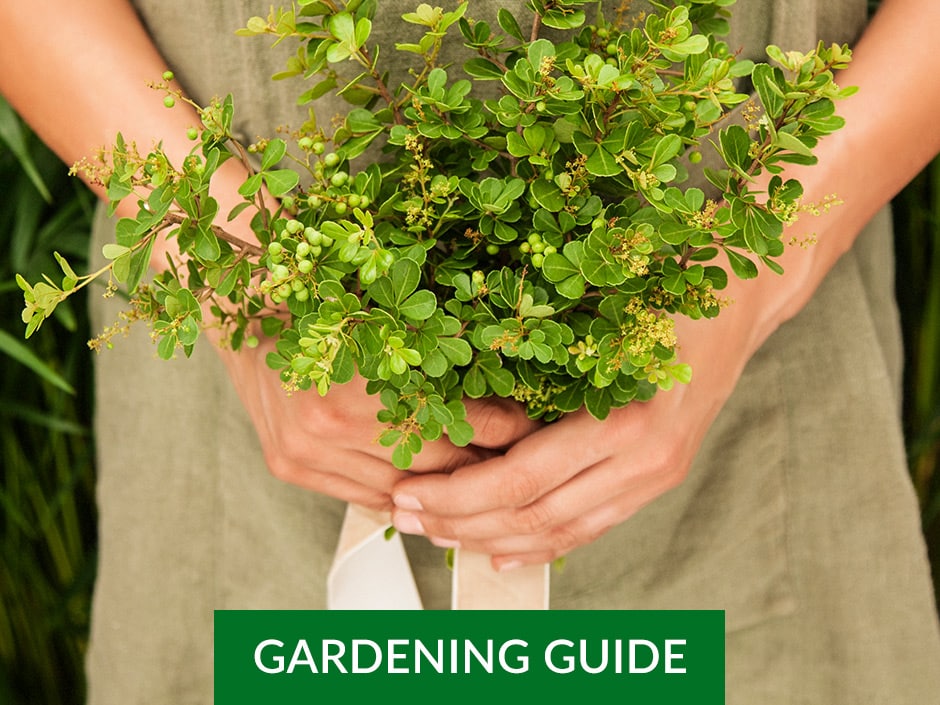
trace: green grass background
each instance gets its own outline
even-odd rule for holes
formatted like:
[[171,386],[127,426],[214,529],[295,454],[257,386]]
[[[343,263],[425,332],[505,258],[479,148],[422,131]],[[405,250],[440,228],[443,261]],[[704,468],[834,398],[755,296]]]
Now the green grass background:
[[[83,298],[57,311],[59,315],[24,345],[21,318],[22,298],[13,278],[18,271],[34,282],[45,272],[58,272],[52,256],[53,249],[65,254],[79,272],[86,255],[93,198],[48,150],[22,124],[5,103],[0,103],[0,408],[0,703],[12,705],[77,705],[84,702],[83,655],[85,650],[96,556],[94,493],[94,439],[90,425],[93,410],[91,358],[85,343],[90,336]],[[940,558],[940,351],[940,159],[923,172],[895,201],[897,267],[903,275],[899,292],[907,354],[904,414],[912,477],[922,502],[924,527],[936,576]]]

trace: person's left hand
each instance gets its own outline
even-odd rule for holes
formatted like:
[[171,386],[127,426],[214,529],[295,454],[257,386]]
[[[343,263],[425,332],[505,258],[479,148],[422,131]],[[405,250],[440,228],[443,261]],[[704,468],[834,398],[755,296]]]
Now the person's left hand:
[[693,363],[693,382],[657,394],[652,400],[613,410],[603,422],[592,417],[583,409],[517,438],[504,454],[445,473],[428,473],[399,480],[392,490],[394,526],[404,533],[423,534],[437,546],[461,548],[491,555],[496,570],[548,562],[594,540],[684,480],[706,432],[732,390],[758,339],[752,336],[753,312],[745,305],[736,312],[725,311],[717,320],[677,322],[685,359]]
[[582,409],[525,437],[500,456],[460,468],[450,474],[434,473],[399,480],[392,493],[395,506],[393,523],[401,532],[424,534],[436,545],[461,548],[492,555],[494,569],[507,569],[523,564],[548,562],[596,538],[684,479],[708,423],[700,418],[689,418],[683,407],[684,389],[676,388],[648,402],[614,410],[605,421],[598,421]]

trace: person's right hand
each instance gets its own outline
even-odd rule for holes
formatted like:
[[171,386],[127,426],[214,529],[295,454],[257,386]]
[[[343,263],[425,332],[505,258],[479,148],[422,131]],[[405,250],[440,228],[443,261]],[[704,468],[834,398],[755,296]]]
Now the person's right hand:
[[[270,471],[277,478],[301,487],[378,510],[391,510],[390,490],[405,474],[391,464],[391,450],[376,442],[383,428],[376,418],[377,411],[382,408],[378,397],[366,393],[364,379],[357,377],[347,384],[332,386],[324,398],[313,390],[288,393],[282,387],[278,374],[266,366],[264,358],[271,345],[263,343],[256,349],[219,350],[234,385],[255,426]],[[455,446],[446,439],[424,444],[423,450],[415,456],[410,473],[447,472],[492,456],[539,427],[538,423],[527,418],[521,405],[503,399],[467,401],[468,421],[476,430],[473,445],[463,448]]]

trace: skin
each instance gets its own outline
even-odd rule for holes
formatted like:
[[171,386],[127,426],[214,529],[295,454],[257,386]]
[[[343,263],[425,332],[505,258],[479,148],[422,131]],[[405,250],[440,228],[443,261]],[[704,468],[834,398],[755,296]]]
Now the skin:
[[[940,58],[931,48],[940,24],[940,5],[933,0],[887,0],[855,50],[854,64],[837,80],[862,90],[838,106],[849,126],[820,144],[818,166],[790,172],[805,183],[807,201],[820,201],[834,191],[845,204],[820,217],[802,219],[797,227],[818,234],[819,244],[807,250],[794,249],[781,259],[787,273],[729,285],[727,296],[737,302],[713,321],[677,321],[683,359],[695,368],[694,382],[614,412],[602,423],[579,411],[547,427],[528,421],[517,406],[500,402],[471,402],[468,419],[476,430],[475,446],[461,450],[444,441],[428,445],[409,474],[392,468],[388,450],[373,442],[377,435],[376,400],[365,395],[360,381],[336,388],[325,399],[312,394],[285,395],[275,374],[264,365],[265,347],[239,353],[219,352],[256,428],[271,471],[286,482],[375,508],[394,508],[393,519],[400,531],[427,535],[435,543],[488,553],[496,570],[549,561],[590,542],[684,480],[705,434],[730,394],[749,358],[782,323],[797,314],[867,221],[940,150],[940,85],[936,80]],[[144,81],[158,78],[166,67],[125,0],[37,0],[0,3],[0,91],[65,162],[71,163],[109,143],[117,131],[145,146],[159,135],[168,154],[178,162],[191,146],[185,135],[197,117],[181,104],[169,111]],[[243,175],[234,164],[215,185],[223,214],[239,201],[236,191]],[[168,245],[154,255],[154,267],[164,266]],[[63,106],[68,106],[68,129],[62,129]],[[236,234],[251,239],[250,230],[242,224]],[[35,17],[57,17],[55,23],[37,23]],[[586,450],[576,456],[566,451],[575,445]]]

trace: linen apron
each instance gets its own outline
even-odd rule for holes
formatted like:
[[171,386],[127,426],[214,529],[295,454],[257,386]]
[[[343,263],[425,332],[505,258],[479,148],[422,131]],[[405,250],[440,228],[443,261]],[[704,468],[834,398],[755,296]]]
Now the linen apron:
[[[893,293],[890,218],[881,213],[830,274],[806,309],[784,326],[757,353],[711,430],[686,481],[599,540],[570,554],[566,569],[551,576],[551,607],[557,609],[724,609],[727,621],[727,701],[734,704],[923,705],[940,701],[940,638],[915,498],[908,479],[899,420],[900,347]],[[214,609],[323,609],[326,582],[345,504],[280,482],[268,474],[255,434],[219,360],[205,343],[190,360],[160,361],[142,327],[97,357],[100,553],[88,664],[91,705],[206,704],[212,701],[212,621]],[[270,40],[233,36],[251,15],[267,15],[270,0],[137,0],[137,8],[178,79],[198,101],[233,92],[239,133],[248,140],[304,119],[295,105],[299,82],[267,80],[283,66],[284,54],[269,49]],[[865,22],[865,0],[740,0],[734,8],[732,46],[757,59],[768,42],[789,49],[809,49],[817,41],[854,41]],[[425,608],[447,609],[451,581],[441,551],[420,537],[405,540]],[[114,300],[94,302],[96,328],[115,321],[120,304]],[[399,22],[377,21],[373,27],[379,42],[401,41]],[[470,14],[490,18],[502,2],[473,0]],[[345,108],[326,98],[316,106],[321,122]],[[96,224],[97,249],[114,231],[103,215]],[[381,12],[393,18],[411,6],[399,1],[383,2]]]

